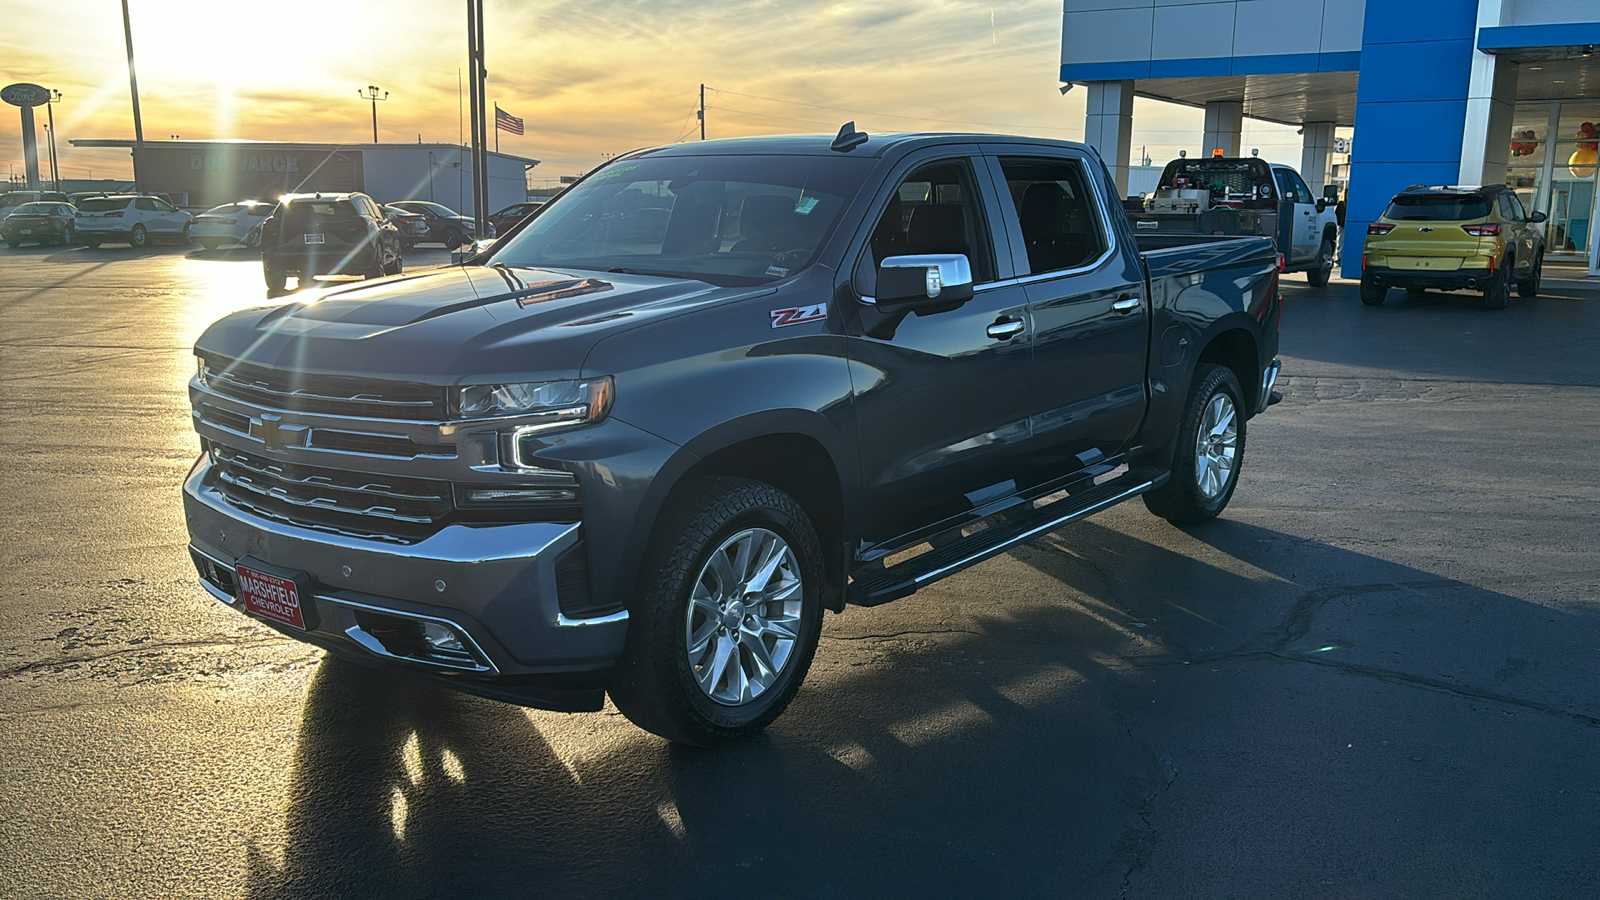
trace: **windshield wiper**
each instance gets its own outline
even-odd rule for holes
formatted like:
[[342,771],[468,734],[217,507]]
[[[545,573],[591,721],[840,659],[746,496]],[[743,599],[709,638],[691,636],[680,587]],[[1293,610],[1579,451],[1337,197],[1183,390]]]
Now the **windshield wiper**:
[[648,270],[624,267],[616,267],[605,270],[609,273],[635,275],[651,277],[664,277],[697,280],[697,276],[681,272]]

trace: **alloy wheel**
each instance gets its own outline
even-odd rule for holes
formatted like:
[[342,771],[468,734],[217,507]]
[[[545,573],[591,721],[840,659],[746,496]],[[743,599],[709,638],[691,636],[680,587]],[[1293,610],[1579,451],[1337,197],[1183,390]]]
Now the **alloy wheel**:
[[776,683],[792,657],[799,637],[804,591],[796,553],[780,535],[763,528],[749,528],[731,535],[712,553],[693,584],[684,632],[689,663],[699,688],[709,699],[726,706],[740,706],[758,698]]
[[1196,482],[1201,494],[1209,501],[1223,494],[1233,476],[1238,444],[1237,410],[1231,398],[1219,392],[1207,404],[1197,436],[1195,467]]

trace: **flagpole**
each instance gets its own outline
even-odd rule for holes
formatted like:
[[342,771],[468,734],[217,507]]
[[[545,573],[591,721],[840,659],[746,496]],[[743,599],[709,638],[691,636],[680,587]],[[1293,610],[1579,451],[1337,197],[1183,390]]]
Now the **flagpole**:
[[495,110],[495,152],[498,153],[499,133],[500,129],[499,124],[499,117],[500,109],[497,102],[494,104]]

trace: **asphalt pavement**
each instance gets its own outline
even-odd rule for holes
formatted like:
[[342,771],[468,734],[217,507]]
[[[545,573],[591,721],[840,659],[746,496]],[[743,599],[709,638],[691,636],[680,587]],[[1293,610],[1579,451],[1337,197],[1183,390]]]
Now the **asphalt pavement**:
[[[185,396],[193,338],[221,313],[266,302],[258,263],[242,252],[106,247],[0,251],[0,741],[0,897],[593,897],[1576,898],[1600,893],[1600,559],[1594,551],[1600,496],[1600,289],[1552,282],[1543,297],[1491,313],[1466,294],[1404,295],[1367,309],[1349,281],[1318,291],[1285,277],[1283,402],[1249,424],[1242,484],[1221,521],[1177,529],[1133,503],[1102,513],[887,606],[829,616],[811,676],[788,712],[765,734],[719,753],[676,748],[636,729],[614,711],[564,716],[458,695],[391,673],[340,663],[219,606],[199,587],[187,555],[178,486],[197,452]],[[417,251],[408,264],[444,264],[444,251]]]

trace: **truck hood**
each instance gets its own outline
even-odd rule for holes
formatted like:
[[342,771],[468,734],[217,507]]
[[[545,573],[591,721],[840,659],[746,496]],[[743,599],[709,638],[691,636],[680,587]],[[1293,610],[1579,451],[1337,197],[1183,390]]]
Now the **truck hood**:
[[526,380],[575,376],[593,344],[607,335],[708,304],[719,304],[772,292],[772,287],[721,288],[695,280],[498,266],[453,268],[358,284],[285,306],[244,310],[217,321],[196,341],[196,353],[316,374],[340,374],[444,384],[499,378]]

